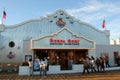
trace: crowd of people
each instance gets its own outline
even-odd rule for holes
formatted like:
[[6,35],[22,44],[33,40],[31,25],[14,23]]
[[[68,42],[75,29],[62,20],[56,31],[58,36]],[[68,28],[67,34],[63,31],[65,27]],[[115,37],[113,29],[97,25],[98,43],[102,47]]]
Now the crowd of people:
[[110,67],[109,62],[109,58],[108,57],[102,58],[104,57],[96,58],[96,61],[95,59],[92,55],[91,58],[87,57],[87,58],[83,60],[83,72],[82,73],[84,74],[86,70],[89,75],[90,70],[89,72],[90,69],[91,71],[92,72],[104,72],[105,71],[105,67]]
[[[107,56],[105,57],[96,58],[96,60],[92,55],[91,58],[87,57],[84,59],[83,60],[83,72],[82,72],[84,75],[86,70],[89,75],[90,71],[93,72],[104,72],[105,71],[105,67],[108,68],[106,67],[110,67],[109,62],[109,58]],[[35,69],[40,71],[40,75],[42,75],[47,76],[47,72],[48,62],[47,58],[43,58],[45,59],[42,59],[38,60],[40,59],[35,59],[34,63],[32,60],[33,59],[29,59],[28,63],[29,63],[30,70],[29,71],[30,75],[33,75],[33,68],[35,71]],[[120,63],[118,61],[120,61],[120,57],[117,59],[117,63]]]

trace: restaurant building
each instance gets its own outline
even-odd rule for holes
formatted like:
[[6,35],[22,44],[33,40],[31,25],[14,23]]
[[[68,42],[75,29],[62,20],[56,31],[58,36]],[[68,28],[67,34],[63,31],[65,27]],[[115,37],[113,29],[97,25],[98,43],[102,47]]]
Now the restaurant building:
[[[50,14],[47,15],[47,16],[34,19],[27,20],[18,24],[12,25],[10,26],[2,24],[0,26],[0,62],[13,62],[20,63],[24,61],[27,61],[30,57],[33,60],[37,59],[35,58],[42,59],[45,57],[48,59],[49,63],[49,68],[48,73],[62,73],[79,72],[79,71],[82,67],[81,62],[82,64],[82,59],[86,58],[86,56],[89,57],[94,56],[94,58],[104,56],[109,56],[110,61],[110,65],[114,66],[115,64],[115,57],[118,56],[120,51],[119,46],[110,45],[110,32],[111,31],[107,30],[102,31],[98,29],[87,23],[81,21],[68,14],[65,10],[59,9]],[[73,67],[71,68],[67,65],[69,60],[73,60]]]

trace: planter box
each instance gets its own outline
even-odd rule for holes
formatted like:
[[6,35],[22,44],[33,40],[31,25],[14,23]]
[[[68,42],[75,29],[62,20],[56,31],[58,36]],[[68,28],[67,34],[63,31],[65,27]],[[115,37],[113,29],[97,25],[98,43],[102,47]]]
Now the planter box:
[[19,66],[19,75],[28,75],[29,76],[30,75],[29,70],[29,66]]
[[72,67],[73,67],[72,70],[60,70],[60,65],[50,65],[49,68],[48,74],[53,74],[66,73],[71,73],[82,72],[83,70],[83,64],[73,64]]
[[50,65],[49,68],[48,74],[55,74],[60,72],[60,65]]
[[83,64],[74,64],[73,67],[73,71],[76,72],[82,72],[83,70]]

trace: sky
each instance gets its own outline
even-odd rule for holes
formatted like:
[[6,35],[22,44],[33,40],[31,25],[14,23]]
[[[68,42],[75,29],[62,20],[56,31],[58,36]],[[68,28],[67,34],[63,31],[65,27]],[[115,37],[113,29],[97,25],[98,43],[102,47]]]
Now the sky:
[[102,23],[104,18],[105,18],[106,24],[106,30],[109,30],[110,30],[110,38],[111,40],[115,40],[119,38],[120,38],[120,30],[119,32],[120,26],[120,0],[0,0],[0,12],[1,18],[0,22],[1,24],[3,9],[4,9],[7,15],[6,20],[4,22],[5,25],[12,25],[17,24],[30,19],[33,19],[45,16],[45,15],[50,14],[57,10],[58,9],[62,9],[66,11],[66,12],[72,16],[73,16],[77,19],[81,20],[83,22],[87,23],[100,30],[105,30],[105,29],[102,28]]

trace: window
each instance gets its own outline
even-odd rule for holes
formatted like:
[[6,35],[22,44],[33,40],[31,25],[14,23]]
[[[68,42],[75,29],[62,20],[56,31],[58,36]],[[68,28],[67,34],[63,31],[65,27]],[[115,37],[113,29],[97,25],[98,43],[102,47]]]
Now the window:
[[15,46],[15,43],[12,41],[9,42],[9,47],[11,47],[11,48]]

